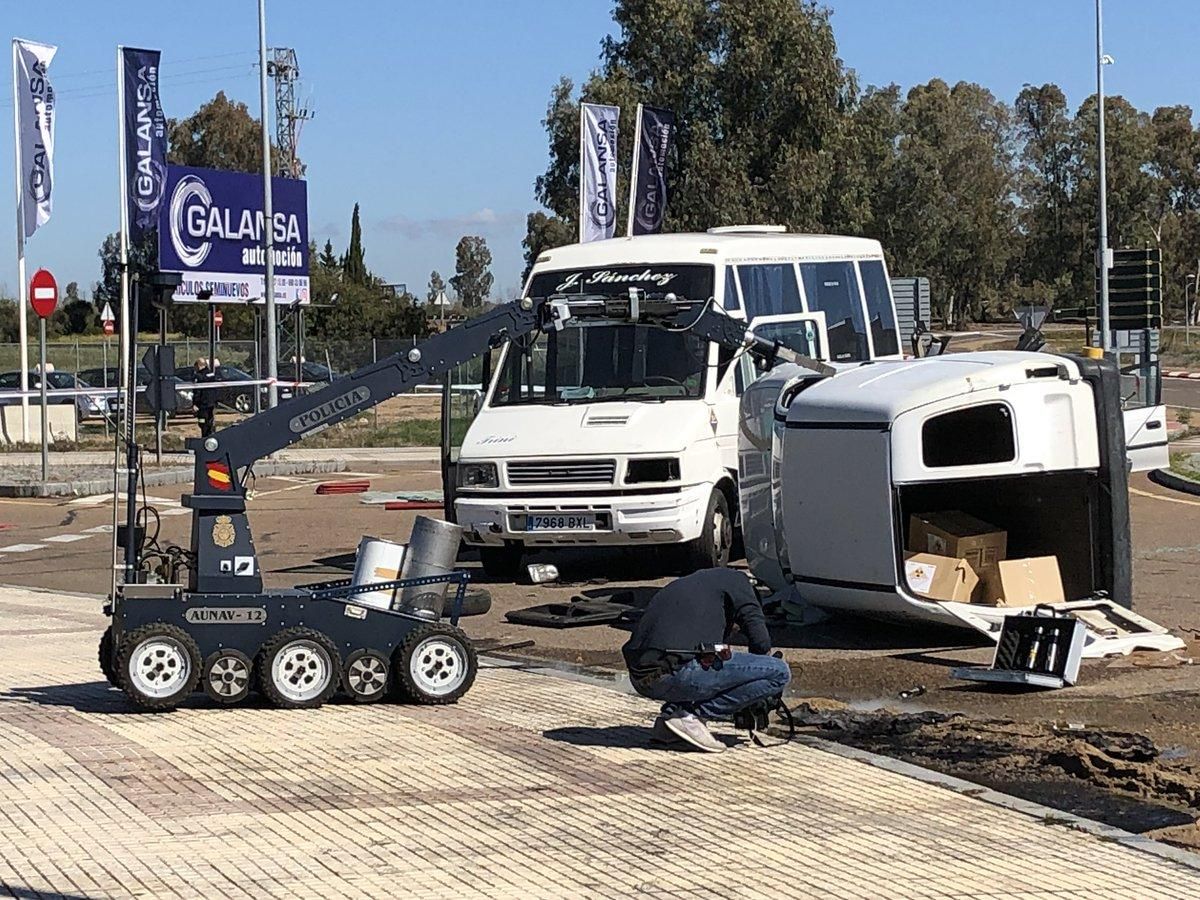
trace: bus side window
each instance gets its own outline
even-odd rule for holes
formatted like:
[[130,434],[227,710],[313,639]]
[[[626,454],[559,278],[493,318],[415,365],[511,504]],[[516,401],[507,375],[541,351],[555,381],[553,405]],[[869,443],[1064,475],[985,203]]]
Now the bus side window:
[[725,310],[735,311],[741,308],[733,266],[726,266],[725,272],[723,306]]
[[864,260],[859,262],[860,273],[864,290],[871,334],[875,354],[879,356],[894,355],[900,352],[898,332],[892,306],[889,283],[882,260]]
[[767,315],[798,314],[804,312],[793,263],[779,264],[745,265],[737,267],[738,280],[741,284],[747,320],[752,321],[757,317]]

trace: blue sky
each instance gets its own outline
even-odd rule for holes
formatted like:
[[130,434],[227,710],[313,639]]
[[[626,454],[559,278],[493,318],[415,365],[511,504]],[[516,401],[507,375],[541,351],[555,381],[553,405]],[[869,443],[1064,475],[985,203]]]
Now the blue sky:
[[[299,148],[308,168],[311,234],[345,247],[352,204],[361,203],[368,266],[422,294],[431,268],[452,274],[454,245],[463,233],[483,233],[492,249],[498,295],[517,287],[525,214],[534,207],[533,184],[548,156],[541,122],[552,83],[563,73],[578,82],[598,65],[600,39],[612,29],[610,0],[340,0],[268,0],[268,44],[295,47],[315,117],[303,130]],[[59,94],[54,218],[28,243],[29,268],[50,267],[60,279],[89,286],[100,274],[96,251],[105,233],[116,229],[118,206],[114,57],[118,43],[163,49],[163,100],[168,116],[186,116],[221,88],[258,112],[256,4],[253,0],[209,0],[204,4],[123,0],[42,0],[37,4],[0,0],[9,34],[59,45],[51,74]],[[840,54],[864,84],[896,82],[905,88],[932,78],[978,81],[1009,102],[1025,83],[1056,81],[1074,106],[1094,89],[1093,0],[829,0]],[[1142,109],[1181,102],[1200,107],[1195,8],[1190,0],[1105,0],[1106,49],[1118,62],[1106,72],[1109,93],[1122,93]],[[0,215],[0,286],[15,294],[14,214]],[[0,93],[6,139],[0,139],[0,164],[12,207],[11,88]]]

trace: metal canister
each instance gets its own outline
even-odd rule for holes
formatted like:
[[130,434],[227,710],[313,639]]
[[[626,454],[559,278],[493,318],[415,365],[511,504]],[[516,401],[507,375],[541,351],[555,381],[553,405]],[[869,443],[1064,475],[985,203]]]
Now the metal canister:
[[[370,537],[364,536],[359,544],[352,584],[366,588],[371,584],[396,580],[400,578],[406,549],[405,545]],[[395,589],[379,590],[365,589],[347,598],[354,602],[383,609],[390,609],[398,598]]]
[[[462,537],[462,527],[446,521],[418,515],[414,522],[400,578],[407,579],[453,573]],[[402,589],[395,608],[401,612],[433,620],[441,618],[448,584],[443,582],[424,586],[409,586]]]

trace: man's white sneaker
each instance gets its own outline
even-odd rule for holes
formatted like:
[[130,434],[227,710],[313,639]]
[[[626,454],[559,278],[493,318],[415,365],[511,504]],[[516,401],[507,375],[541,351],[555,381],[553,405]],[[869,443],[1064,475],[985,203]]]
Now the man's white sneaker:
[[666,719],[664,724],[667,729],[680,738],[696,748],[706,752],[715,753],[722,752],[727,748],[711,734],[704,723],[692,714],[687,714]]

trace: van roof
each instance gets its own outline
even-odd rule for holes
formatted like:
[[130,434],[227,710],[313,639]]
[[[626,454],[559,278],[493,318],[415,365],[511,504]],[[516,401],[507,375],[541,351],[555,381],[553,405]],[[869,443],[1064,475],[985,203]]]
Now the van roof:
[[878,241],[866,238],[820,234],[791,234],[768,231],[747,231],[754,226],[740,226],[737,232],[663,234],[616,238],[554,248],[539,254],[534,271],[614,265],[653,263],[714,263],[753,261],[775,261],[795,259],[845,259],[882,258],[882,246]]
[[842,370],[834,377],[820,381],[798,395],[789,412],[788,421],[889,423],[905,411],[944,399],[1009,384],[1021,384],[1033,377],[1054,377],[1053,370],[1061,365],[1069,377],[1079,378],[1078,363],[1065,356],[1019,351],[985,351],[906,360],[880,360]]

